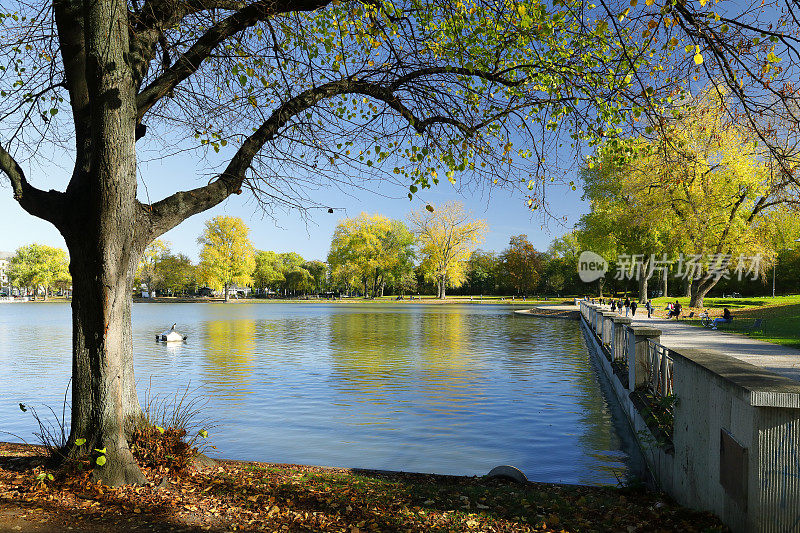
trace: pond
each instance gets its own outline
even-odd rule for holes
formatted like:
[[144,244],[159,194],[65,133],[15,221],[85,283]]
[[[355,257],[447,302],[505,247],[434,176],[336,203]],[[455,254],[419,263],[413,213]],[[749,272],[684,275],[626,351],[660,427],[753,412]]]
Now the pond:
[[[510,308],[490,305],[357,304],[313,303],[158,304],[136,303],[133,312],[135,366],[139,392],[172,393],[187,386],[208,402],[202,412],[217,424],[208,437],[218,449],[210,455],[248,460],[473,475],[481,475],[500,464],[514,464],[535,481],[611,485],[642,468],[625,433],[602,391],[577,322],[515,316]],[[37,427],[32,417],[18,408],[19,402],[36,406],[41,415],[50,406],[60,415],[70,372],[70,305],[61,303],[0,304],[0,430],[0,440],[29,440]],[[154,342],[154,335],[176,322],[189,341],[174,347]]]

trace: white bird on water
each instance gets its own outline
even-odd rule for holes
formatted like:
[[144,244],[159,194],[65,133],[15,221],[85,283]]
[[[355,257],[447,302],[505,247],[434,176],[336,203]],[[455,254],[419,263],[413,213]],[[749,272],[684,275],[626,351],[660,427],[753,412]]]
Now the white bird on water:
[[156,334],[156,340],[164,342],[181,342],[186,340],[187,336],[182,335],[175,330],[177,323],[174,323],[170,329],[165,331],[160,334]]

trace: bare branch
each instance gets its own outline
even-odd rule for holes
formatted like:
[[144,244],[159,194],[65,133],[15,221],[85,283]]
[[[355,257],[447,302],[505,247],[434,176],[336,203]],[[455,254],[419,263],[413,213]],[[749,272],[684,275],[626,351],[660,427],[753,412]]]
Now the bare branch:
[[330,0],[260,0],[238,11],[209,28],[171,67],[141,91],[137,98],[138,118],[139,122],[152,106],[200,68],[202,62],[206,60],[215,48],[227,39],[260,21],[281,13],[293,11],[312,11],[328,4]]
[[[265,144],[273,140],[281,129],[289,120],[325,99],[346,94],[359,94],[372,97],[384,102],[393,109],[417,131],[423,134],[432,124],[449,124],[469,135],[482,125],[472,126],[450,117],[436,116],[420,119],[389,88],[373,83],[346,79],[332,82],[305,91],[284,103],[251,135],[245,140],[223,172],[205,186],[188,191],[181,191],[149,206],[143,206],[150,224],[146,224],[148,241],[167,231],[188,217],[213,207],[234,193],[240,193],[248,170],[255,157]],[[471,71],[486,79],[495,74],[476,71]]]

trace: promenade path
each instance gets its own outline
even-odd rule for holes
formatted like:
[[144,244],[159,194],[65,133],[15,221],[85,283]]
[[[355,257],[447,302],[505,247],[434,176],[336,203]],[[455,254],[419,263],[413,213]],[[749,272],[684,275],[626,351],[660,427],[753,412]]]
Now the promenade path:
[[[664,319],[665,310],[658,310],[649,320],[645,311],[640,307],[635,316],[628,316],[633,319],[632,325],[644,325],[661,329],[661,344],[680,353],[680,348],[691,348],[722,353],[794,380],[800,381],[800,350],[766,342],[741,335],[692,326],[682,321]],[[611,310],[609,305],[602,308]],[[575,306],[562,306],[575,309]]]

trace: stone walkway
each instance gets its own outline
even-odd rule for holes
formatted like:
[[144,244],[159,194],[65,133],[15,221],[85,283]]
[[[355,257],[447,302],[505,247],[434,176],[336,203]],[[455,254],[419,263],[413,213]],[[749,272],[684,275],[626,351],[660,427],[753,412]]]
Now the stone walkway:
[[665,311],[660,310],[649,320],[645,311],[640,307],[633,318],[633,325],[645,325],[662,330],[661,344],[680,353],[681,348],[692,348],[722,353],[789,378],[800,381],[800,350],[766,342],[742,335],[688,325],[681,321],[663,319]]

